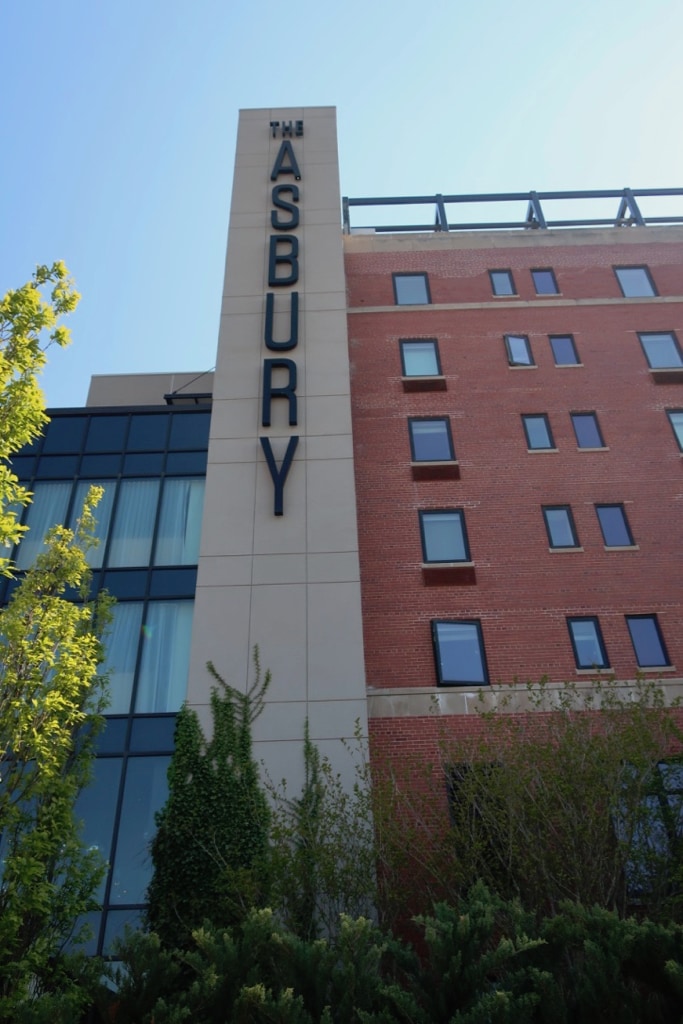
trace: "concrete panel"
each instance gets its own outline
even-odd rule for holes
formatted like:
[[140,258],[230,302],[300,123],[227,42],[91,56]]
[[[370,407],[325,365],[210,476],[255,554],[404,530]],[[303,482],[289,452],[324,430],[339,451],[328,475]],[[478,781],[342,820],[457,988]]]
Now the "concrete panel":
[[215,400],[212,415],[211,434],[212,438],[237,438],[256,437],[259,433],[260,412],[259,403],[254,398],[246,399]]
[[346,582],[358,582],[360,577],[358,553],[354,550],[349,552],[317,553],[308,553],[308,572],[307,577],[309,583]]
[[332,551],[357,551],[357,537],[355,513],[355,490],[352,460],[333,459],[329,461],[307,461],[308,518],[307,539],[308,550],[313,552]]
[[310,601],[308,612],[309,658],[309,700],[349,698],[361,698],[363,694],[364,676],[362,641],[362,626],[359,597],[360,587],[355,583],[309,584]]
[[207,661],[212,661],[218,671],[229,684],[241,689],[246,687],[251,669],[251,645],[249,633],[249,625],[251,606],[251,590],[247,587],[226,586],[222,588],[198,588],[196,595],[187,697],[189,705],[208,703],[212,680],[206,668]]
[[237,556],[213,556],[200,558],[198,569],[198,587],[237,586],[248,586],[252,584],[253,562],[251,555],[239,555]]
[[309,728],[311,738],[316,742],[323,740],[343,739],[352,743],[359,723],[362,729],[365,718],[365,701],[364,696],[356,699],[343,700],[309,701]]
[[253,522],[256,485],[256,467],[252,464],[214,465],[207,474],[201,547],[201,557],[210,557],[247,554],[251,552],[254,536]]
[[295,554],[279,554],[255,555],[253,559],[253,585],[266,584],[297,584],[306,583],[307,569],[305,552]]
[[351,459],[353,455],[353,445],[351,436],[347,434],[327,435],[320,437],[309,436],[306,440],[306,444],[304,457],[308,460],[335,459]]
[[[276,517],[273,512],[274,486],[263,455],[257,468],[256,505],[254,520],[253,552],[257,554],[286,553],[299,553],[306,550],[306,462],[299,459],[297,450],[284,487],[284,516]],[[277,463],[281,466],[282,454],[287,445],[281,439],[273,443]]]
[[253,463],[261,459],[261,448],[257,438],[251,436],[247,438],[229,439],[216,438],[212,439],[209,454],[209,464],[248,463]]
[[[348,393],[339,392],[333,395],[325,396],[311,396],[307,399],[306,406],[308,417],[307,427],[309,436],[322,436],[334,434],[351,434],[351,418],[350,399]],[[339,388],[343,387],[344,382],[342,381]]]
[[251,621],[251,642],[258,645],[262,667],[272,670],[273,678],[267,697],[267,701],[304,700],[306,695],[306,652],[305,643],[292,643],[295,638],[306,638],[306,586],[296,584],[272,585],[258,585],[252,588]]

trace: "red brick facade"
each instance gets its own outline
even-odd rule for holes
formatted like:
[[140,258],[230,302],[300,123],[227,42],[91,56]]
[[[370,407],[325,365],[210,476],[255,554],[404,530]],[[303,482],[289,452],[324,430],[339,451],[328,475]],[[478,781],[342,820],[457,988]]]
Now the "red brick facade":
[[[683,461],[666,410],[683,408],[683,370],[661,382],[650,370],[636,332],[674,332],[683,343],[683,242],[679,229],[619,229],[608,231],[501,233],[459,243],[457,235],[415,239],[350,239],[346,250],[353,419],[367,681],[370,688],[436,687],[430,620],[480,619],[491,682],[579,679],[565,617],[598,615],[611,669],[618,678],[633,679],[638,668],[624,615],[656,613],[672,667],[662,674],[667,680],[683,674],[683,592],[681,570],[683,543]],[[423,573],[418,510],[463,508],[474,571]],[[411,464],[407,419],[413,416],[449,416],[460,478],[416,479]],[[406,390],[402,378],[399,338],[437,338],[446,390]],[[596,503],[623,503],[636,547],[628,550],[606,550],[595,509]],[[580,548],[551,551],[541,509],[542,505],[571,505]],[[395,306],[391,273],[427,272],[431,297],[430,307]],[[624,299],[612,267],[648,266],[658,297]],[[557,451],[528,451],[521,415],[547,413]],[[579,450],[570,417],[571,412],[595,412],[605,445],[603,450]],[[528,336],[535,366],[510,367],[503,338],[508,333]],[[573,335],[581,366],[555,366],[548,335]],[[517,295],[493,298],[489,269],[511,269]],[[553,268],[558,295],[536,296],[530,269]],[[373,728],[388,737],[393,728],[416,741],[423,724],[416,717],[411,723],[376,722]]]

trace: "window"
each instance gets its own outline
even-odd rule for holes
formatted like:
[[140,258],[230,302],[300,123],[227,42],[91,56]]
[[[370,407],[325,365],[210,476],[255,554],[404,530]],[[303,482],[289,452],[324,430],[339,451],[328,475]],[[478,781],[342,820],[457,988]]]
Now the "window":
[[436,376],[441,374],[437,339],[427,339],[425,340],[400,340],[402,371],[404,376]]
[[142,651],[134,710],[138,713],[152,713],[178,711],[185,699],[189,664],[193,601],[175,600],[149,602],[142,632]]
[[489,274],[493,293],[496,296],[508,296],[515,295],[516,291],[511,270],[489,270]]
[[574,548],[579,547],[570,506],[563,505],[561,506],[546,506],[542,509],[549,541],[550,548]]
[[649,297],[658,295],[647,267],[643,266],[635,266],[633,267],[615,267],[614,271],[624,297]]
[[610,547],[618,547],[633,546],[633,539],[625,513],[623,505],[619,504],[601,504],[595,506],[605,546]]
[[484,684],[488,683],[488,675],[480,621],[475,620],[465,621],[432,621],[432,631],[438,681],[439,685],[453,685]]
[[154,562],[155,565],[186,565],[197,564],[198,559],[205,481],[201,478],[177,478],[166,480],[164,484]]
[[416,273],[404,274],[394,273],[393,278],[395,300],[397,305],[429,304],[431,301],[427,275],[423,273]]
[[137,566],[147,566],[150,561],[154,525],[156,516],[159,480],[123,480],[119,487],[118,499],[111,536],[108,563],[110,567]]
[[584,413],[572,413],[571,418],[577,442],[578,447],[591,449],[604,447],[604,442],[599,427],[596,414],[592,412]]
[[558,294],[559,292],[553,270],[551,269],[532,269],[531,274],[535,289],[537,295],[545,295]]
[[546,414],[531,414],[521,416],[527,440],[527,446],[529,450],[554,450],[554,443],[551,432],[548,418]]
[[683,452],[683,410],[669,410],[667,414],[679,446]]
[[598,619],[592,617],[573,617],[566,619],[572,644],[577,669],[597,669],[609,667],[609,662],[603,640]]
[[33,499],[26,512],[24,520],[29,529],[22,539],[16,551],[16,564],[18,568],[25,569],[32,565],[36,557],[42,550],[45,537],[51,527],[65,522],[72,482],[53,482],[37,481],[33,487]]
[[637,661],[639,667],[646,668],[667,667],[670,663],[656,615],[633,615],[626,616],[626,620]]
[[416,462],[429,461],[451,461],[455,459],[448,417],[429,419],[408,419],[412,459]]
[[579,365],[580,361],[576,349],[573,337],[570,335],[559,335],[555,336],[549,336],[550,343],[553,355],[554,361],[557,366],[570,365]]
[[676,337],[673,332],[639,333],[639,338],[647,359],[649,367],[653,369],[683,368],[683,361]]
[[505,342],[508,360],[510,366],[531,366],[535,365],[528,337],[515,335],[505,335]]
[[424,563],[470,561],[470,555],[465,525],[464,512],[459,510],[420,511],[420,524]]

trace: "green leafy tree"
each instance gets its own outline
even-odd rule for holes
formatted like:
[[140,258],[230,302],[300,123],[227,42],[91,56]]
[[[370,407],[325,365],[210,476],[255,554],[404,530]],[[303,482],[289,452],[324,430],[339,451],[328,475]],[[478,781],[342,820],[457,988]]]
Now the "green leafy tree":
[[257,649],[254,650],[255,680],[247,693],[241,693],[224,682],[211,663],[207,667],[217,684],[211,694],[213,733],[209,740],[204,736],[195,711],[185,706],[180,712],[176,728],[175,750],[168,773],[169,795],[166,804],[157,815],[157,830],[151,849],[154,870],[148,893],[147,923],[167,947],[188,945],[192,931],[206,921],[225,926],[241,919],[251,906],[262,904],[267,888],[269,810],[252,753],[252,724],[261,712],[271,675],[267,672],[262,681]]
[[[96,854],[83,850],[73,806],[79,791],[88,780],[92,756],[91,744],[104,694],[96,676],[102,653],[98,635],[104,609],[85,601],[90,579],[85,551],[92,541],[93,511],[100,494],[92,489],[76,531],[54,526],[36,563],[16,585],[10,602],[0,613],[0,993],[0,1021],[72,1020],[88,996],[83,980],[89,971],[78,949],[77,917],[93,907],[92,894],[104,868]],[[23,532],[17,518],[30,497],[11,470],[11,455],[37,435],[46,421],[43,398],[37,380],[49,344],[66,345],[70,335],[59,319],[75,308],[78,298],[63,263],[38,268],[32,281],[0,300],[0,539],[9,554],[0,559],[0,570],[6,577],[15,575],[9,553]]]

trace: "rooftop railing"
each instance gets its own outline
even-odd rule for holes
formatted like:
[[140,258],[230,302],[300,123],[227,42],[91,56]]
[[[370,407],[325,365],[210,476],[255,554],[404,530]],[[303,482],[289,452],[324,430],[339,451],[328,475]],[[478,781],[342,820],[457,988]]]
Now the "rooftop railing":
[[[641,199],[683,197],[683,188],[634,189],[625,188],[613,190],[490,193],[459,195],[437,195],[406,197],[342,198],[344,234],[359,232],[378,232],[385,233],[469,231],[508,229],[538,229],[584,227],[642,227],[656,225],[683,224],[683,215],[643,215]],[[351,207],[402,207],[433,207],[434,219],[428,223],[420,223],[355,225],[351,223]],[[482,204],[507,204],[504,215],[520,204],[520,215],[526,204],[526,215],[521,219],[475,220],[461,220],[459,212]],[[577,217],[563,216],[578,200],[616,200],[616,216]],[[551,217],[548,207],[560,202],[562,217]]]

